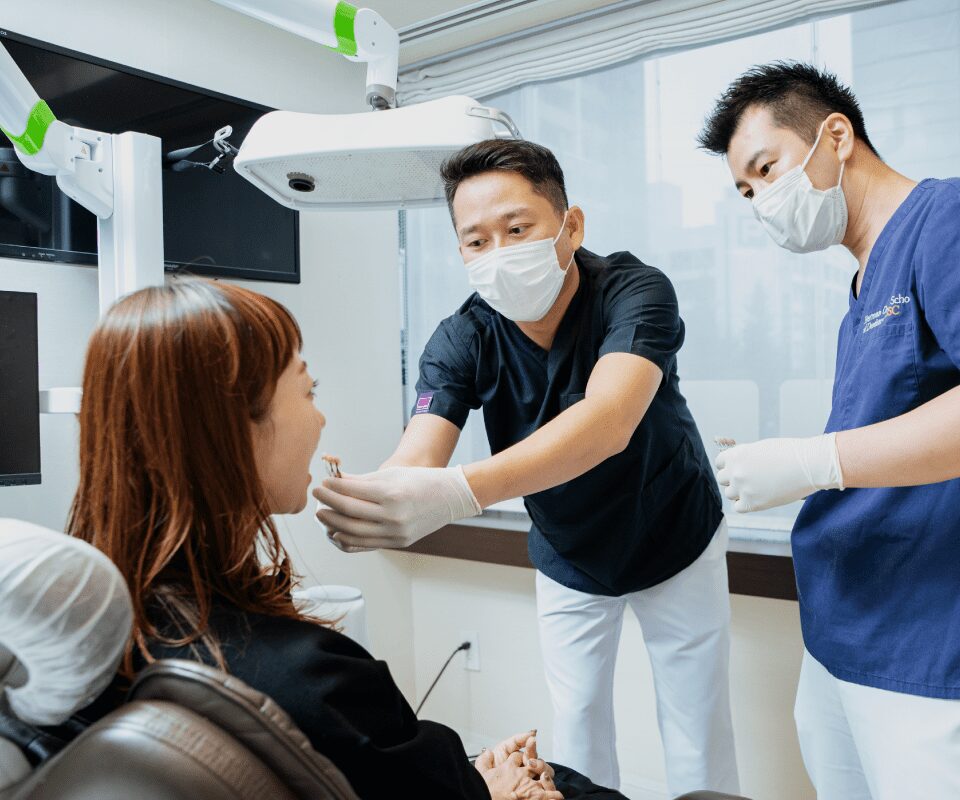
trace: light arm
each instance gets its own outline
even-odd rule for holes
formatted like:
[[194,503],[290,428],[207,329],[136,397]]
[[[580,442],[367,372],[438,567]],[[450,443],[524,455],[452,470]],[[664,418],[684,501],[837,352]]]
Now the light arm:
[[57,120],[50,108],[37,94],[7,50],[0,44],[0,129],[13,144],[17,156],[26,167],[41,174],[54,176],[63,192],[102,219],[109,218],[113,212],[113,174],[110,136],[98,132],[67,125]]
[[19,158],[28,168],[46,175],[56,175],[57,168],[50,156],[50,150],[41,156],[49,127],[57,120],[45,102],[41,100],[6,49],[0,44],[0,129],[11,141]]
[[348,3],[335,0],[213,0],[221,5],[333,49],[352,60],[368,64],[367,79],[367,102],[376,108],[394,107],[399,63],[399,34],[378,12],[368,8],[358,8]]

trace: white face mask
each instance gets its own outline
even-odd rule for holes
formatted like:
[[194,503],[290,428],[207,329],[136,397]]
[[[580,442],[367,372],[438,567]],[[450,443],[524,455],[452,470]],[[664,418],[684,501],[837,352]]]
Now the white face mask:
[[793,252],[806,253],[825,249],[842,241],[848,223],[848,210],[841,185],[845,163],[841,162],[837,185],[827,190],[815,189],[805,171],[820,141],[825,123],[823,123],[812,148],[802,163],[785,173],[752,200],[754,213],[773,240],[779,245]]
[[466,264],[470,286],[495,310],[514,322],[528,322],[539,321],[547,314],[560,294],[567,270],[573,261],[573,255],[565,268],[559,266],[555,245],[563,233],[567,216],[566,212],[560,231],[554,239],[547,239],[497,248]]

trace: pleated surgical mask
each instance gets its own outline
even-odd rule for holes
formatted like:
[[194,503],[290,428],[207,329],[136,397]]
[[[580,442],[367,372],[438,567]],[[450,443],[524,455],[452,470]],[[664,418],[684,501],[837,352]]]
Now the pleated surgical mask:
[[563,233],[567,217],[565,212],[560,231],[556,237],[497,248],[466,264],[470,285],[493,309],[515,322],[528,322],[539,321],[547,314],[559,295],[568,269],[573,260],[573,255],[565,268],[560,267],[555,247]]
[[814,188],[805,170],[822,137],[825,121],[821,126],[813,146],[802,163],[785,173],[752,200],[755,215],[776,244],[798,254],[823,250],[842,241],[848,223],[848,210],[841,183],[846,162],[840,162],[840,172],[837,185],[824,191]]

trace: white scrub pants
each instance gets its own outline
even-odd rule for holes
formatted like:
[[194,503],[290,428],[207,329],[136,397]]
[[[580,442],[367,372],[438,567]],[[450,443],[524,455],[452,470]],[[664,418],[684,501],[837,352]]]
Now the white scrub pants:
[[739,789],[729,702],[729,595],[725,555],[727,542],[726,523],[722,523],[708,548],[691,566],[659,585],[620,597],[597,596],[569,589],[538,572],[536,577],[540,640],[546,676],[554,711],[554,737],[549,759],[579,771],[601,786],[618,789],[620,784],[613,705],[614,672],[625,606],[629,605],[639,621],[652,666],[659,728],[665,753],[668,787],[673,795],[704,789],[737,793]]
[[795,715],[803,760],[820,800],[943,800],[960,797],[960,701],[928,698],[864,686],[836,679],[805,650],[796,702]]

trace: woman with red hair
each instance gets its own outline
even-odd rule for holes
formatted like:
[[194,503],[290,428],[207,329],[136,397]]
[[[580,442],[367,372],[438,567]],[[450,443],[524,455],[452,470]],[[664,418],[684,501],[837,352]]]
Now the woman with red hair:
[[[92,722],[122,702],[124,688],[141,667],[159,658],[191,658],[214,664],[277,700],[321,752],[341,769],[360,797],[527,798],[561,799],[551,767],[537,757],[533,731],[510,738],[471,766],[455,732],[437,723],[418,720],[396,686],[386,665],[329,625],[301,617],[290,596],[296,580],[271,516],[303,510],[311,478],[308,470],[326,420],[314,405],[314,382],[301,356],[302,334],[288,310],[269,298],[235,286],[198,279],[175,279],[166,286],[142,290],[121,300],[108,312],[92,336],[86,360],[80,421],[80,481],[68,524],[69,532],[95,545],[112,559],[128,582],[134,609],[133,634],[117,681],[81,715]],[[573,773],[568,792],[599,791]]]

